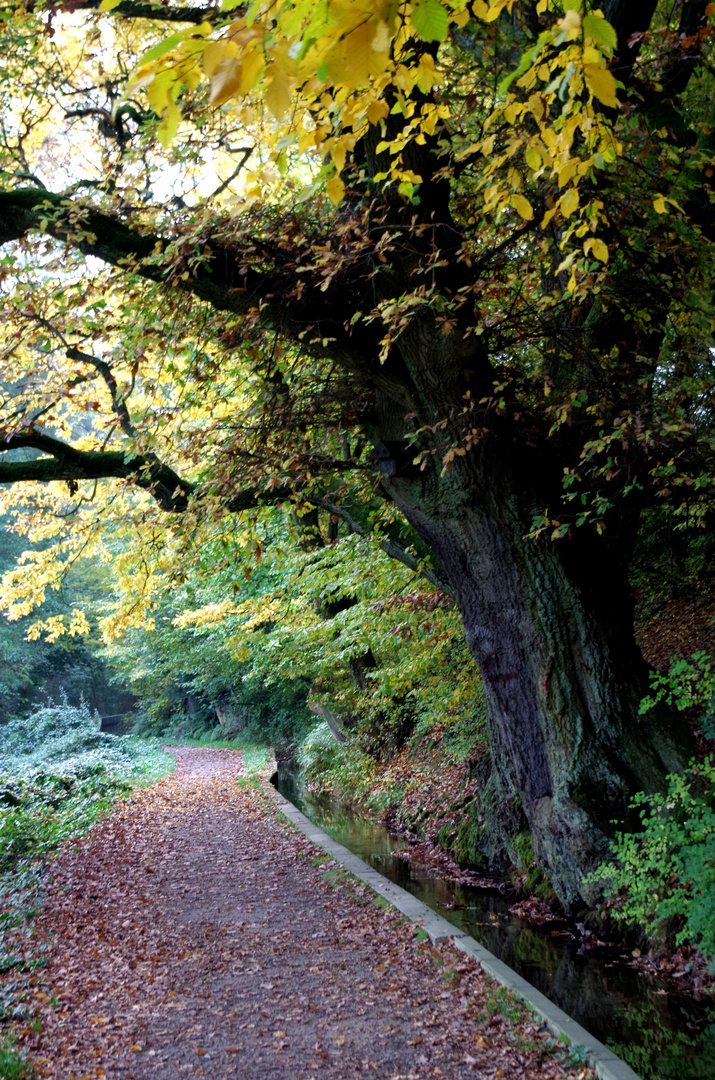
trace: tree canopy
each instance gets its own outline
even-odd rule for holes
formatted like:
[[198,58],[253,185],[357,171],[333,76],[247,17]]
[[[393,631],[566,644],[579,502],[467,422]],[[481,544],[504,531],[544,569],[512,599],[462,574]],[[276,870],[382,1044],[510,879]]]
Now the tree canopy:
[[9,615],[25,616],[74,558],[132,536],[123,629],[145,622],[160,591],[185,584],[187,563],[210,553],[206,576],[234,566],[233,531],[255,563],[263,557],[266,515],[278,512],[304,551],[362,532],[456,604],[486,695],[492,767],[483,806],[505,839],[527,823],[537,857],[566,903],[591,896],[584,877],[606,850],[611,819],[624,813],[633,790],[657,791],[689,755],[688,737],[664,710],[637,718],[648,674],[635,646],[627,574],[643,508],[656,504],[673,528],[707,527],[712,516],[713,450],[712,264],[714,136],[710,55],[715,6],[701,2],[414,0],[410,3],[337,0],[193,6],[73,2],[7,8],[0,30],[7,62],[0,133],[3,322],[0,479],[19,532],[54,541],[5,578],[3,599]]

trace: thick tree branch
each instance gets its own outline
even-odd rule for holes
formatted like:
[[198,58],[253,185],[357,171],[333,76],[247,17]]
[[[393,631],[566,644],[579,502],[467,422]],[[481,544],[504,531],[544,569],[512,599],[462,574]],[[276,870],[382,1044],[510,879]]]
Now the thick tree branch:
[[629,82],[641,47],[642,39],[633,35],[642,35],[648,30],[659,0],[605,0],[602,9],[605,17],[617,33],[616,56],[611,65],[611,69],[617,78],[625,84]]
[[315,286],[296,290],[297,281],[307,284],[306,275],[299,279],[292,264],[280,269],[260,265],[256,254],[254,266],[247,265],[243,253],[216,246],[206,260],[195,266],[189,277],[172,276],[168,267],[160,264],[159,255],[170,242],[154,234],[143,233],[112,216],[59,194],[31,189],[0,191],[0,244],[20,239],[32,231],[40,231],[105,262],[147,279],[199,297],[217,310],[242,315],[259,311],[261,322],[295,343],[308,354],[333,359],[341,368],[359,376],[369,375],[370,385],[397,403],[404,415],[416,408],[406,389],[406,379],[395,354],[389,367],[378,361],[381,332],[378,325],[345,327],[345,304],[354,300],[354,283],[345,282],[323,292],[324,279],[319,278]]
[[38,450],[51,456],[31,461],[0,461],[0,484],[10,484],[25,481],[65,481],[70,483],[106,478],[128,479],[150,493],[164,510],[179,512],[186,510],[189,496],[194,492],[195,486],[184,481],[170,468],[150,456],[135,456],[128,459],[123,451],[98,451],[80,450],[40,430],[25,434],[13,435],[6,439],[4,450],[27,448]]
[[[5,450],[32,448],[50,456],[30,461],[0,461],[0,485],[31,481],[40,482],[64,481],[71,484],[79,481],[116,478],[127,480],[150,493],[164,511],[185,513],[191,496],[199,499],[203,496],[196,485],[181,478],[174,470],[158,461],[153,455],[137,456],[127,459],[123,451],[97,451],[79,450],[43,432],[9,436],[5,443]],[[262,503],[276,504],[287,501],[298,492],[299,486],[280,485],[271,489],[247,488],[233,494],[223,502],[229,514],[251,509]],[[449,585],[395,541],[384,539],[378,544],[389,557],[399,562],[454,599],[454,594]],[[368,534],[344,508],[327,499],[310,496],[306,501],[346,521],[353,532],[364,537]]]
[[708,0],[685,0],[682,7],[678,33],[681,47],[673,51],[665,68],[662,80],[664,97],[678,96],[684,92],[692,75],[696,70],[702,59],[701,54],[703,38],[707,24],[707,16]]
[[[108,14],[129,18],[148,19],[159,22],[192,23],[213,22],[226,18],[217,7],[172,6],[168,4],[135,2],[135,0],[124,0]],[[102,0],[62,0],[53,7],[58,11],[97,10]]]
[[[155,234],[143,233],[111,215],[74,201],[61,194],[31,189],[0,191],[0,244],[20,239],[32,231],[41,231],[111,265],[117,266],[151,281],[169,284],[209,302],[215,309],[244,315],[260,305],[277,319],[290,320],[291,306],[285,295],[295,283],[294,274],[239,267],[236,254],[224,251],[223,258],[211,257],[196,267],[187,279],[171,279],[168,269],[160,264],[157,257],[170,242]],[[296,332],[305,330],[307,323],[300,319],[295,328]]]

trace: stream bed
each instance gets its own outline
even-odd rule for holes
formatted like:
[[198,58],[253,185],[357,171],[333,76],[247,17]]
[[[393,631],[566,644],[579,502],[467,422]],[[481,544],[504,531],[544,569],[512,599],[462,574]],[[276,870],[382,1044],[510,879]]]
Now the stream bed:
[[706,995],[700,998],[678,992],[673,983],[629,968],[621,950],[611,946],[583,949],[580,938],[560,922],[536,926],[509,913],[512,900],[498,890],[455,884],[393,855],[407,845],[405,838],[372,819],[364,818],[337,799],[306,792],[290,774],[280,773],[276,784],[278,791],[328,834],[397,885],[401,886],[494,953],[624,1059],[645,1080],[713,1080],[715,1076],[715,998]]

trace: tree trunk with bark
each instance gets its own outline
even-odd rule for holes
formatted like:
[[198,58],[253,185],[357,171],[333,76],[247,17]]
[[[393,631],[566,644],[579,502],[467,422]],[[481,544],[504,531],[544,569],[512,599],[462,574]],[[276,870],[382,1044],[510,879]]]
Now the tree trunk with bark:
[[[456,456],[442,474],[433,466],[420,475],[383,479],[383,486],[439,560],[454,591],[468,642],[484,681],[491,760],[491,790],[482,812],[507,828],[523,815],[532,834],[535,860],[547,873],[558,896],[567,906],[596,900],[597,888],[584,879],[606,855],[616,822],[629,819],[629,799],[635,791],[664,791],[666,774],[684,769],[692,752],[691,736],[665,709],[639,717],[639,703],[648,690],[648,668],[634,639],[634,610],[626,575],[639,514],[622,514],[617,544],[584,528],[562,541],[531,537],[534,518],[550,503],[561,465],[494,430],[465,456]],[[412,390],[432,416],[445,415],[450,378],[441,341],[430,350],[426,333],[423,351],[413,351],[408,363],[415,377]],[[494,858],[494,837],[487,821],[483,847]],[[511,836],[503,835],[503,851],[511,852]]]

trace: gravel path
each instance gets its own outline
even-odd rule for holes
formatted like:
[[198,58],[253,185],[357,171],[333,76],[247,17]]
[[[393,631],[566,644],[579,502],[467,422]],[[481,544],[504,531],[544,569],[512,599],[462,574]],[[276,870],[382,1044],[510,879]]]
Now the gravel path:
[[508,1002],[465,957],[448,946],[433,947],[416,939],[414,928],[394,912],[377,908],[367,887],[340,875],[339,869],[277,815],[271,803],[253,784],[237,780],[242,763],[239,752],[180,748],[175,775],[136,794],[55,862],[48,897],[36,924],[39,937],[52,936],[55,945],[37,997],[44,1025],[41,1035],[28,1028],[24,1038],[41,1075],[56,1080],[175,1080],[180,1077],[310,1080],[342,1080],[370,1076],[388,1080],[590,1077],[591,1072],[562,1063],[549,1040],[513,1002]]

